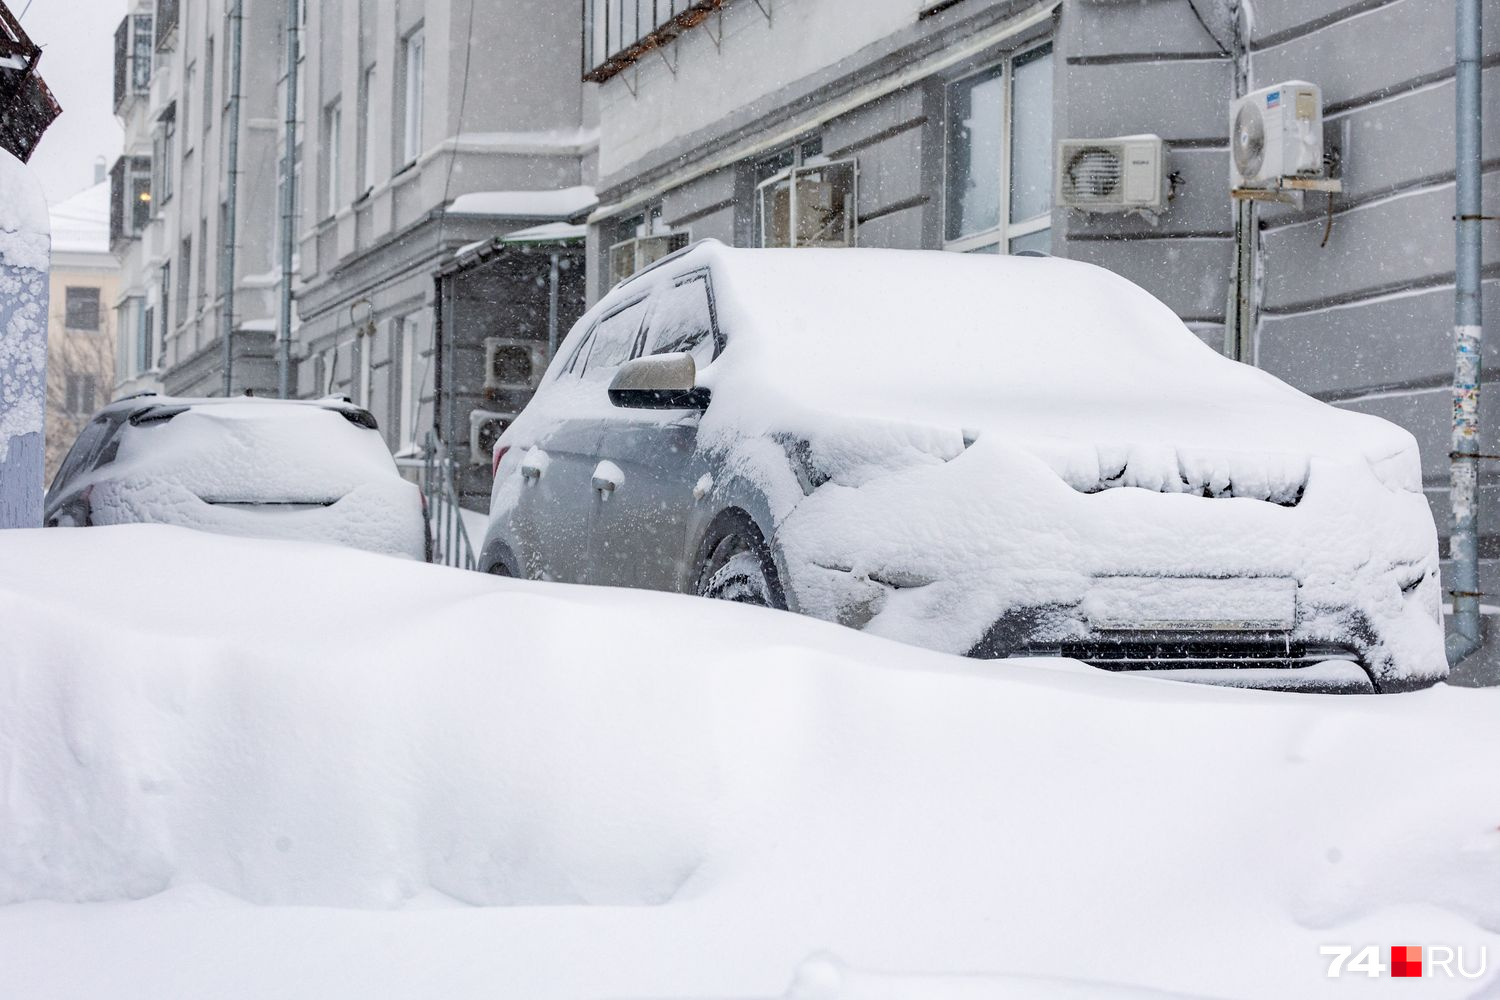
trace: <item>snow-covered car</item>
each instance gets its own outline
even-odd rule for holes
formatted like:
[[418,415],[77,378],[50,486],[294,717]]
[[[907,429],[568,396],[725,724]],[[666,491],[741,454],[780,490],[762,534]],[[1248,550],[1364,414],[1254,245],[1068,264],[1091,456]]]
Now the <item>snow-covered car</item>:
[[1437,541],[1413,436],[1388,422],[1317,402],[1266,373],[1219,356],[1146,291],[1103,269],[1063,259],[878,250],[737,250],[706,241],[672,256],[612,289],[569,332],[533,400],[496,443],[494,495],[480,568],[533,578],[662,589],[788,608],[906,642],[975,657],[1066,655],[1109,670],[1157,669],[1183,679],[1282,689],[1393,691],[1425,685],[1445,676]]
[[250,398],[176,398],[145,395],[110,403],[90,420],[61,464],[45,499],[44,524],[50,527],[156,522],[236,535],[326,542],[421,560],[430,559],[429,528],[420,489],[401,477],[369,411],[337,398],[303,401]]

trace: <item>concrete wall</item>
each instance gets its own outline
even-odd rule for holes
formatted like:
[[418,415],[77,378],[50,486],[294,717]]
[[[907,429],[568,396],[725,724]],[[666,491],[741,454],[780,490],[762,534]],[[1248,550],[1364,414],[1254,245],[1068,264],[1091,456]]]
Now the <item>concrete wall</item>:
[[[1327,203],[1311,196],[1304,207],[1258,207],[1258,322],[1252,338],[1253,361],[1303,390],[1338,405],[1384,416],[1412,430],[1423,449],[1425,485],[1442,535],[1449,525],[1446,488],[1452,358],[1453,206],[1453,8],[1451,0],[1257,0],[1249,37],[1249,90],[1294,77],[1318,82],[1343,155],[1343,193],[1336,197],[1326,246]],[[742,245],[752,243],[752,159],[801,121],[822,138],[825,154],[858,156],[860,245],[937,248],[942,245],[944,83],[1036,36],[1023,36],[930,73],[913,73],[938,50],[955,51],[989,27],[1037,5],[966,0],[922,21],[908,0],[780,4],[769,22],[753,4],[734,5],[725,15],[722,41],[712,23],[684,34],[668,52],[599,85],[602,122],[600,211],[590,235],[591,296],[600,295],[608,282],[607,247],[619,234],[614,222],[655,203],[673,228]],[[1054,137],[1100,137],[1150,132],[1165,138],[1175,194],[1160,220],[1052,211],[1053,252],[1105,266],[1144,286],[1173,308],[1206,342],[1221,347],[1234,250],[1227,114],[1236,88],[1231,7],[1220,0],[1197,0],[1198,18],[1187,0],[1067,0],[1043,33],[1054,42]],[[1487,33],[1486,118],[1500,121],[1500,32]],[[1500,129],[1489,128],[1485,146],[1488,215],[1499,214]],[[1486,241],[1486,299],[1492,317],[1500,305],[1500,240]],[[1485,530],[1485,591],[1500,596],[1500,532]],[[823,115],[853,94],[905,74],[909,81],[851,109]],[[1500,406],[1484,408],[1485,449],[1500,448]],[[1481,479],[1489,511],[1500,498],[1500,471],[1486,468]],[[1500,25],[1500,0],[1486,0],[1487,21]],[[1488,361],[1500,361],[1500,338],[1490,337]],[[1485,655],[1500,659],[1499,636]]]

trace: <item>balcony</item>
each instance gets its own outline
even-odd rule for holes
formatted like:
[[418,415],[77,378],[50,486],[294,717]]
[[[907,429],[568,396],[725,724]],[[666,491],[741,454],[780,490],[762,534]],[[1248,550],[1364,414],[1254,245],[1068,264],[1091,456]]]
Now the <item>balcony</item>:
[[123,156],[115,162],[110,174],[111,190],[110,233],[111,251],[117,254],[122,252],[126,244],[138,238],[149,224],[152,216],[152,202],[151,181],[152,163],[149,157]]
[[583,35],[583,80],[590,82],[604,82],[701,23],[723,8],[726,0],[585,0]]
[[154,43],[152,14],[127,15],[120,23],[115,34],[114,69],[114,110],[118,116],[128,103],[147,96],[152,75]]

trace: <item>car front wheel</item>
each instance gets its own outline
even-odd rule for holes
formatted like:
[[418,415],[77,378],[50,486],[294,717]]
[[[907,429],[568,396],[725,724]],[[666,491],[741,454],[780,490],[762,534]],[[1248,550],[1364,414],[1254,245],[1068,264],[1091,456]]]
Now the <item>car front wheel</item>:
[[784,610],[785,604],[770,553],[758,533],[752,534],[746,531],[736,531],[727,535],[716,544],[700,572],[697,590],[699,596]]

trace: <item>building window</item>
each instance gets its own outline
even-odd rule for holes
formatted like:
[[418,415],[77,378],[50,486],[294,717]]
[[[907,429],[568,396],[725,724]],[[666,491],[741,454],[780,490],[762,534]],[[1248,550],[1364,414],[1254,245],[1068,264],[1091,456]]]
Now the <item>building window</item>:
[[159,357],[165,355],[167,340],[170,329],[170,297],[172,288],[171,281],[171,261],[165,261],[162,266],[159,299],[160,314],[159,318],[160,330],[160,348],[157,353]]
[[159,117],[153,143],[153,156],[152,161],[156,175],[153,190],[153,200],[158,209],[170,200],[173,190],[176,125],[176,102],[168,105]]
[[688,245],[691,235],[687,232],[673,232],[663,219],[661,205],[655,205],[635,216],[624,219],[615,225],[615,238],[610,245],[608,264],[611,287],[654,262]]
[[181,240],[178,264],[176,314],[179,325],[185,323],[189,317],[189,305],[192,250],[192,237],[186,237]]
[[144,307],[136,333],[137,374],[151,371],[154,363],[155,310],[151,307]]
[[214,66],[215,54],[215,39],[210,35],[205,41],[204,70],[204,95],[202,117],[202,128],[205,133],[210,130],[215,114],[214,94],[215,74]]
[[756,162],[755,243],[763,247],[848,247],[856,243],[857,163],[852,159],[832,162],[822,155],[821,139],[814,137]]
[[333,215],[341,204],[341,192],[340,185],[342,165],[341,150],[341,101],[335,100],[324,109],[323,142],[326,204],[325,215]]
[[151,186],[152,182],[151,160],[146,157],[120,157],[111,169],[111,241],[112,247],[123,241],[138,238],[149,223],[152,212]]
[[206,216],[201,216],[198,234],[198,242],[199,252],[196,272],[197,294],[196,306],[198,313],[202,312],[206,305],[208,292],[207,276],[208,246],[208,221]]
[[65,290],[65,310],[64,325],[66,329],[93,332],[100,331],[100,288],[94,287],[67,286]]
[[66,376],[66,394],[65,407],[69,414],[80,416],[92,414],[95,408],[96,396],[96,376],[92,374],[75,374],[71,373]]
[[1052,46],[1043,45],[949,85],[947,95],[945,247],[960,251],[1009,252],[1049,248],[1052,181]]
[[404,46],[404,120],[402,154],[402,165],[413,163],[421,153],[422,131],[423,85],[425,50],[424,33],[419,29],[407,37]]
[[157,0],[156,7],[156,48],[168,48],[173,40],[178,23],[179,7],[179,0]]
[[374,133],[372,117],[372,105],[375,81],[375,66],[371,65],[362,72],[358,100],[357,172],[359,188],[358,198],[362,198],[374,188]]

